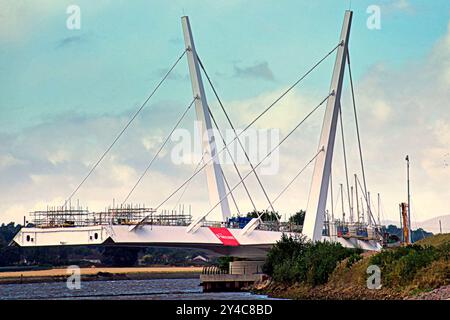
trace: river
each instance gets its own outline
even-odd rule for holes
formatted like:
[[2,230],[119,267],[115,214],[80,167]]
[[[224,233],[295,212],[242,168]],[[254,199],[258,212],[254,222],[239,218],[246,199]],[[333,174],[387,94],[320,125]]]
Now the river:
[[256,300],[262,300],[271,299],[263,295],[256,295],[244,292],[203,293],[201,288],[199,278],[194,279],[167,279],[133,280],[95,281],[85,281],[81,283],[81,289],[77,290],[69,290],[64,282],[35,283],[21,284],[8,284],[0,285],[0,300],[23,299],[43,299],[47,300],[60,299],[74,299],[78,300],[87,299],[107,299],[130,300],[142,299],[143,300]]

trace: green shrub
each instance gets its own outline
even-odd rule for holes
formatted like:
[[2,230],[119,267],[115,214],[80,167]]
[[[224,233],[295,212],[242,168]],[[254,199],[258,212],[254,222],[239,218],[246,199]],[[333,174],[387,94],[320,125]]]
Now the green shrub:
[[235,258],[231,256],[222,256],[217,259],[217,265],[219,268],[220,269],[224,271],[229,271],[229,263],[235,261]]
[[402,286],[411,282],[419,270],[429,265],[439,257],[439,250],[434,247],[428,246],[424,247],[417,245],[411,245],[413,246],[401,247],[384,251],[372,257],[370,263],[379,266],[382,272],[382,276],[386,284],[392,286]]
[[275,267],[283,262],[288,261],[295,256],[301,255],[305,249],[307,245],[305,238],[297,237],[299,238],[290,237],[283,235],[281,240],[274,245],[269,252],[262,270],[267,274],[274,275]]
[[347,268],[351,268],[352,265],[362,259],[362,257],[358,252],[357,254],[356,252],[349,256],[349,257],[347,261],[346,266]]
[[336,267],[339,262],[348,257],[356,255],[358,256],[361,251],[353,249],[344,248],[339,243],[321,242],[313,243],[302,238],[294,238],[285,236],[273,247],[269,253],[263,270],[268,274],[272,276],[275,281],[287,283],[302,282],[314,286],[327,282],[329,276]]

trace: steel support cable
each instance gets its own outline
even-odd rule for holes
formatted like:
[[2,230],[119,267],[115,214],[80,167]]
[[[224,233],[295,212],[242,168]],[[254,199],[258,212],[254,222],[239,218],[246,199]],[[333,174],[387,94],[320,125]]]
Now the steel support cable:
[[332,221],[334,221],[334,213],[333,190],[333,184],[332,173],[333,171],[331,167],[330,172],[330,195],[331,205],[331,209]]
[[[295,87],[303,80],[316,68],[338,48],[345,43],[342,41],[337,45],[321,59],[314,65],[302,76],[292,85],[286,90],[273,102],[255,118],[235,137],[226,145],[228,146],[232,143],[257,121],[265,114],[274,106],[289,92]],[[162,206],[165,203],[175,194],[182,188],[201,171],[205,168],[207,164],[215,159],[225,148],[222,148],[212,157],[197,171],[182,184],[169,195],[166,199],[162,201],[158,207]],[[147,216],[137,223],[136,227],[146,220]]]
[[[309,113],[286,135],[269,153],[264,156],[262,160],[258,162],[254,168],[244,176],[242,180],[235,185],[230,192],[236,188],[255,170],[269,157],[271,156],[273,152],[279,148],[301,125],[321,106],[327,101],[330,96],[334,94],[334,90],[332,93],[328,94],[326,98],[324,99]],[[211,208],[203,217],[205,217],[211,213],[228,195],[227,193],[222,199]],[[317,153],[314,157],[317,157],[318,154],[324,151],[324,147],[322,147]],[[263,213],[258,215],[257,219],[260,219]]]
[[[364,199],[366,203],[368,210],[369,218],[369,222],[374,224],[375,226],[376,224],[375,220],[372,214],[372,211],[369,204],[368,198],[366,194],[364,194]],[[364,193],[364,191],[360,181],[358,177],[356,178],[357,182],[362,192]]]
[[197,98],[194,98],[190,103],[186,109],[184,111],[170,132],[166,137],[162,144],[149,163],[139,178],[133,186],[128,194],[122,202],[122,205],[127,201],[136,188],[148,171],[165,146],[175,130],[177,129],[179,125],[186,115],[191,108]]
[[[225,109],[223,104],[205,68],[197,54],[197,59],[207,79],[209,84],[212,89],[217,100],[221,108],[225,115],[227,120],[233,131],[238,143],[242,150],[251,168],[253,169],[253,164],[250,158],[241,141],[238,136],[234,126],[228,114]],[[252,170],[253,171],[258,183],[260,186],[269,205],[273,212],[275,212],[273,205],[256,171],[257,170]],[[253,206],[256,213],[257,210],[255,206],[252,201]],[[248,191],[246,187],[245,188],[248,194]]]
[[[211,110],[208,105],[208,110],[210,115],[222,141],[233,163],[233,165],[239,177],[239,179],[242,179],[242,176],[231,153],[221,132],[215,119],[214,115],[213,115]],[[245,183],[243,183],[243,186],[246,192],[255,211],[257,211],[257,209],[255,204],[253,200]]]
[[[277,197],[273,199],[272,203],[275,203],[287,190],[294,182],[307,168],[317,157],[320,153],[319,151],[309,162],[307,162],[305,166],[300,169],[297,173],[290,181],[281,191],[277,196]],[[266,210],[267,210],[271,207],[269,205]]]
[[65,201],[64,208],[67,204],[76,193],[90,176],[107,154],[112,148],[119,139],[141,111],[167,78],[176,66],[186,53],[186,49],[183,52],[174,63],[162,78],[150,94],[131,118],[125,126],[119,133],[110,145],[97,161],[84,178],[70,195]]
[[[200,172],[204,169],[209,162],[214,158],[211,158],[196,172],[182,184],[175,190],[165,199],[155,208],[157,209],[163,205],[175,194],[182,188]],[[301,123],[302,123],[330,97],[328,96],[334,95],[334,91],[331,93],[315,108],[303,119]],[[148,217],[144,217],[136,226],[143,222]],[[224,150],[224,148],[214,155],[216,156]],[[232,140],[228,145],[232,143],[235,140]],[[244,132],[243,130],[240,134]]]
[[360,136],[359,125],[357,114],[355,97],[353,81],[351,68],[349,51],[347,47],[347,62],[349,74],[350,85],[351,89],[352,101],[354,113],[355,122],[357,135],[359,154],[363,180],[364,188],[363,193],[364,191],[365,197],[367,197],[367,186],[366,182],[364,165],[363,158],[361,142]]
[[[236,208],[237,212],[240,217],[241,213],[238,206],[234,196],[233,193],[230,193],[231,198]],[[230,186],[227,179],[225,175],[222,167],[220,167],[221,172],[226,186],[228,190],[230,190]]]
[[[183,191],[180,195],[175,205],[172,210],[175,210],[177,206],[178,206],[181,201],[181,200],[188,188],[189,184],[186,184],[186,185]],[[197,164],[194,170],[195,173],[202,162],[206,153],[207,152],[203,152],[203,153],[200,160]]]
[[341,195],[341,193],[339,192],[337,192],[336,198],[334,206],[334,209],[333,209],[336,213],[337,211],[337,207],[339,203]]
[[340,122],[341,134],[343,150],[344,165],[345,171],[346,181],[347,191],[347,195],[350,213],[350,220],[353,221],[353,209],[351,205],[350,194],[350,190],[348,172],[347,158],[346,153],[346,149],[344,135],[343,123],[342,114],[342,109],[340,104],[339,106],[339,116]]

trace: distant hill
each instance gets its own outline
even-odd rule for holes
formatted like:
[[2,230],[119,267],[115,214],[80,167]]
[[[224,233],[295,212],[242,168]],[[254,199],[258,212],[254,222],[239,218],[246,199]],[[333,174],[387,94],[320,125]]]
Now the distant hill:
[[440,232],[439,227],[439,220],[441,220],[442,228],[442,232],[445,233],[450,233],[450,215],[442,215],[437,217],[426,220],[421,222],[417,222],[417,226],[433,233],[436,234]]
[[[427,220],[421,221],[412,221],[412,225],[413,229],[420,228],[433,233],[433,234],[437,234],[440,232],[439,227],[439,220],[441,220],[442,228],[442,232],[445,233],[450,233],[450,215],[442,215]],[[390,225],[394,225],[399,226],[399,221],[387,220],[381,222],[386,226]]]

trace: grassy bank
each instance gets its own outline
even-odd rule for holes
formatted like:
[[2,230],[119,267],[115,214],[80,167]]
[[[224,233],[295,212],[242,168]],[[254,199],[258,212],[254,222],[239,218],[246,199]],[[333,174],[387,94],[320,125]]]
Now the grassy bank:
[[[264,269],[273,279],[263,284],[258,284],[255,288],[257,292],[268,294],[275,297],[295,299],[405,299],[423,295],[437,288],[447,288],[439,292],[443,299],[448,292],[447,287],[450,283],[450,234],[434,236],[419,242],[412,246],[384,250],[379,253],[370,253],[344,248],[338,244],[324,243],[313,244],[300,239],[292,239],[284,238],[270,252]],[[381,270],[381,289],[367,289],[368,274],[366,269],[371,265],[377,265]]]

